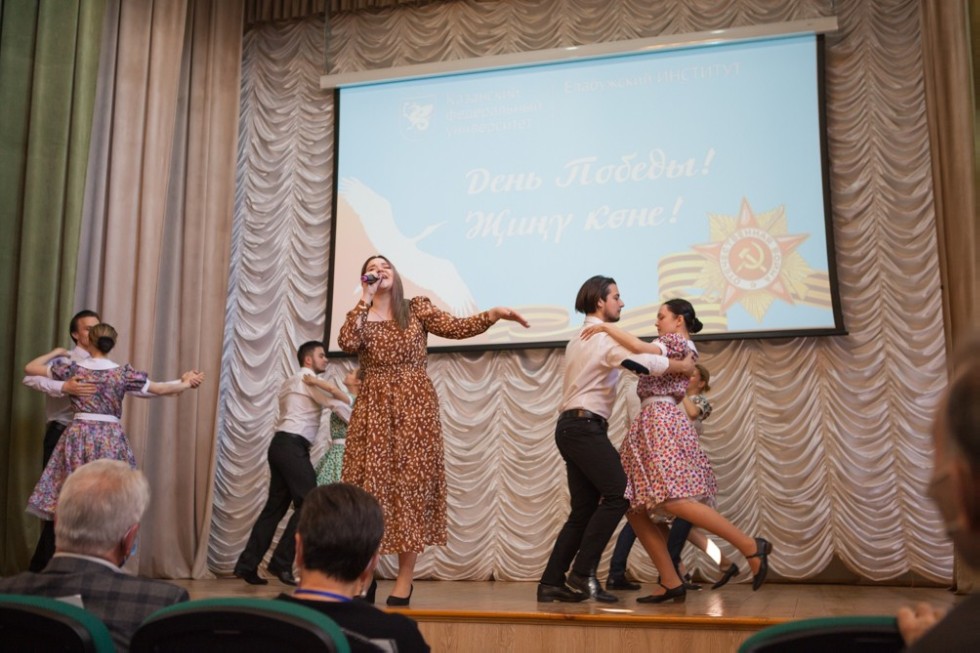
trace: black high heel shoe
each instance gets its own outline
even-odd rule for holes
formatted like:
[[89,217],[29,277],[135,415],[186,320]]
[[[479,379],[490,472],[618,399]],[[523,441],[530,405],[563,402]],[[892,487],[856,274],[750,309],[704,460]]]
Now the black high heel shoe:
[[391,607],[405,607],[409,606],[411,597],[414,590],[414,585],[411,585],[409,595],[406,597],[398,597],[391,594],[387,599],[386,604]]
[[711,589],[715,590],[720,588],[729,582],[734,576],[738,575],[739,571],[738,567],[733,562],[727,569],[719,580],[713,584]]
[[746,557],[751,558],[756,557],[760,559],[760,567],[758,572],[753,575],[753,591],[758,590],[765,582],[768,571],[768,556],[773,550],[772,544],[764,538],[756,537],[755,540],[757,549],[755,554]]
[[372,581],[368,589],[360,598],[366,602],[373,604],[375,603],[377,586],[377,582],[376,579],[372,579]]
[[693,578],[690,573],[687,573],[682,576],[683,585],[686,590],[691,591],[698,591],[702,590],[702,586],[693,582]]
[[676,587],[668,589],[665,585],[659,584],[665,589],[665,593],[658,595],[651,595],[639,597],[635,600],[639,603],[657,604],[672,600],[676,603],[685,603],[687,590],[683,582]]

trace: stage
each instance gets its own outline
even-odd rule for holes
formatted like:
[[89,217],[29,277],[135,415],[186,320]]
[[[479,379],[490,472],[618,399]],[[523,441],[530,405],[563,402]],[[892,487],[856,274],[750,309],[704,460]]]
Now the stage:
[[[649,593],[651,585],[638,592],[617,592],[619,603],[605,604],[590,601],[576,604],[537,603],[534,582],[416,581],[411,608],[398,610],[416,620],[434,651],[594,652],[644,650],[681,651],[685,653],[734,652],[742,641],[761,628],[793,619],[855,614],[894,615],[899,607],[921,601],[949,608],[960,599],[947,589],[928,587],[770,583],[755,593],[748,584],[732,584],[713,592],[707,584],[702,591],[689,592],[685,604],[644,605],[636,603],[635,598]],[[292,589],[271,578],[267,586],[251,586],[238,579],[171,581],[188,589],[192,599],[228,596],[274,597]],[[378,603],[382,608],[392,582],[379,580]]]

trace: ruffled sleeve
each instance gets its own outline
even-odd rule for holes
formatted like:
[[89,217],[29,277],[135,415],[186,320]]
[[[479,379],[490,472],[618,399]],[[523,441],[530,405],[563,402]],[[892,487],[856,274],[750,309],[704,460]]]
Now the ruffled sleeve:
[[690,398],[692,402],[699,410],[699,414],[696,419],[699,421],[703,421],[709,417],[712,411],[712,407],[706,396],[702,394],[698,394]]
[[411,310],[421,322],[426,331],[440,337],[459,340],[475,336],[484,332],[492,326],[493,322],[486,311],[464,318],[458,318],[435,307],[429,298],[422,296],[413,298],[410,302]]
[[136,370],[128,364],[123,365],[122,376],[124,387],[126,392],[139,392],[144,391],[148,380],[148,373]]
[[673,359],[684,358],[688,352],[687,340],[678,334],[670,333],[660,337],[657,342],[661,345],[667,357]]
[[363,332],[368,312],[370,307],[362,301],[359,301],[352,310],[348,312],[338,335],[338,344],[342,350],[348,353],[359,353],[364,347],[364,343]]
[[77,365],[76,363],[64,358],[60,358],[49,366],[49,373],[51,378],[62,381],[72,378],[77,373]]

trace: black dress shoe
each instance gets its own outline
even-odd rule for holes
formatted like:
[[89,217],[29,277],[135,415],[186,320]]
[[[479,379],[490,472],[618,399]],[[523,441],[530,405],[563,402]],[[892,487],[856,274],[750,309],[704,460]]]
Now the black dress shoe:
[[269,571],[281,582],[287,585],[296,586],[297,582],[293,575],[291,571],[287,570],[279,571],[274,571],[270,569]]
[[537,590],[537,602],[579,602],[588,598],[587,595],[571,588],[566,585],[562,586],[549,585],[543,583],[538,585]]
[[400,597],[391,595],[386,599],[386,604],[391,607],[405,607],[409,606],[411,597],[414,590],[414,585],[411,585],[409,595],[406,597]]
[[268,580],[259,576],[256,570],[247,571],[243,570],[236,570],[233,572],[235,577],[239,578],[252,585],[264,585],[268,584]]
[[591,598],[601,602],[610,603],[617,602],[619,598],[605,591],[594,575],[588,576],[582,576],[573,572],[568,575],[567,583],[570,587],[586,594]]
[[674,588],[668,589],[662,585],[666,591],[662,594],[639,597],[635,600],[639,603],[657,604],[672,600],[676,603],[683,603],[686,599],[686,595],[687,591],[683,583]]
[[628,580],[624,577],[615,577],[611,576],[607,579],[606,588],[608,590],[628,590],[633,591],[641,589],[641,585],[637,583]]
[[771,543],[763,538],[755,537],[756,548],[756,553],[746,557],[749,558],[758,557],[760,560],[760,566],[759,570],[753,577],[753,591],[758,590],[765,581],[768,571],[768,556],[772,551],[772,547]]
[[735,576],[739,573],[738,567],[733,562],[726,570],[721,578],[712,585],[712,590],[718,589],[726,584]]

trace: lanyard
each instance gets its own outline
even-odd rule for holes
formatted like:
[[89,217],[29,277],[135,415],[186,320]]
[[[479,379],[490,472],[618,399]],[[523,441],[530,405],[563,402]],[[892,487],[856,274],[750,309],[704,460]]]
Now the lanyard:
[[332,592],[312,589],[294,589],[294,595],[313,595],[333,599],[340,602],[349,602],[352,600],[350,597],[340,594]]

